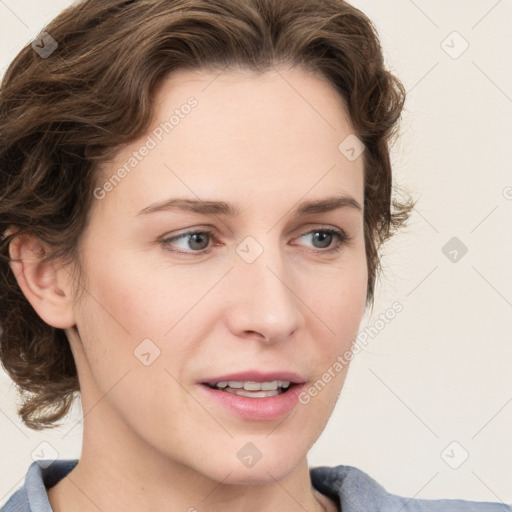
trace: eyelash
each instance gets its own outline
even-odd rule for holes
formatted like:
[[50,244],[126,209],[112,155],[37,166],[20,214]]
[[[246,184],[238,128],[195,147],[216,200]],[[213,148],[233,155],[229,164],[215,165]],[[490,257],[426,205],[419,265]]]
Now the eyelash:
[[[343,231],[331,228],[324,228],[320,229],[314,229],[303,234],[299,238],[312,234],[319,233],[327,233],[334,236],[336,238],[337,242],[335,246],[329,249],[315,249],[312,251],[322,254],[329,254],[338,252],[352,239]],[[201,256],[205,254],[209,254],[211,247],[200,251],[185,252],[172,250],[167,247],[169,243],[178,240],[198,234],[205,234],[214,239],[214,231],[207,229],[202,229],[200,230],[186,232],[176,236],[164,239],[161,242],[165,250],[174,254],[189,256],[189,255],[196,256]]]

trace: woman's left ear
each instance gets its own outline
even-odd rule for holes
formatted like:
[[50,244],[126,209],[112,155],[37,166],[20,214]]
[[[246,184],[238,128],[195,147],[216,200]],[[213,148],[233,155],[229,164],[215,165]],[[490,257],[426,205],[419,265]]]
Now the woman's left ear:
[[37,236],[30,234],[24,234],[16,237],[10,242],[9,251],[11,260],[10,266],[23,293],[34,309],[44,322],[54,327],[65,329],[76,325],[72,296],[71,276],[67,268],[62,266],[58,268],[58,261],[42,261],[42,257],[48,252],[44,243]]

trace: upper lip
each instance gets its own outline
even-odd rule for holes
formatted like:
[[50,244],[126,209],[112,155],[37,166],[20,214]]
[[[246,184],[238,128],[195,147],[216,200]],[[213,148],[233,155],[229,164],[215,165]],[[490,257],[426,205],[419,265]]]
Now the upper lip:
[[263,372],[256,370],[249,370],[247,371],[242,371],[208,378],[201,380],[201,384],[207,384],[214,385],[220,382],[238,381],[239,382],[271,382],[277,380],[284,381],[288,381],[294,384],[300,384],[306,382],[306,379],[298,373],[290,371],[281,371]]

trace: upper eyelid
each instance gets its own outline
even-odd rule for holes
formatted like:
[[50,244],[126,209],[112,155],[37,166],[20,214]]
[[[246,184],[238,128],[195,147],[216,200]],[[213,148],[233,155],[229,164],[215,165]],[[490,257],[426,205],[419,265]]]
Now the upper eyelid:
[[[170,235],[164,235],[161,239],[163,240],[176,239],[189,235],[206,233],[211,235],[216,236],[218,230],[212,227],[206,227],[202,228],[201,227],[197,228],[191,228],[185,231]],[[297,235],[296,238],[309,234],[315,231],[325,231],[332,230],[337,231],[348,238],[350,237],[347,231],[341,228],[332,226],[324,225],[318,225],[308,228],[300,234]]]
[[[315,230],[326,230],[331,229],[336,230],[348,235],[347,231],[343,228],[334,225],[311,222],[310,221],[306,227],[303,226],[291,229],[288,233],[290,235],[291,233],[302,232],[303,235]],[[184,228],[184,231],[179,231],[175,234],[164,235],[162,238],[171,238],[178,237],[189,234],[209,232],[209,233],[216,234],[222,231],[212,225],[206,225],[204,226],[194,227],[188,228]],[[229,235],[233,235],[233,231],[229,229]]]

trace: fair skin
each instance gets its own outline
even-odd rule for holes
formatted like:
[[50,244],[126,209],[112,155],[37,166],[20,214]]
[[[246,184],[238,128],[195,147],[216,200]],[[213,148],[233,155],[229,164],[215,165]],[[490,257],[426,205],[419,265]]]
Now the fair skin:
[[[249,370],[294,372],[304,377],[306,388],[315,383],[355,339],[365,307],[367,273],[363,223],[363,157],[350,162],[337,147],[353,131],[341,100],[328,82],[300,68],[279,68],[259,76],[246,71],[203,72],[182,70],[161,84],[155,98],[155,115],[149,133],[122,149],[103,169],[102,185],[146,142],[148,135],[193,95],[199,103],[105,198],[94,200],[90,224],[81,241],[86,290],[81,301],[74,301],[70,270],[63,265],[38,262],[39,243],[27,236],[11,243],[11,257],[23,260],[11,265],[24,293],[44,322],[66,330],[78,369],[84,418],[83,450],[77,468],[47,492],[54,511],[104,512],[177,511],[244,512],[337,510],[334,502],[312,489],[306,455],[325,427],[342,387],[347,368],[343,368],[317,396],[304,405],[297,402],[289,414],[275,419],[244,419],[208,396],[201,381],[208,377]],[[198,213],[176,209],[137,215],[144,207],[174,197],[221,201],[240,207],[239,216]],[[325,199],[344,195],[359,203],[361,209],[351,206],[299,216],[293,211],[301,202]],[[144,339],[150,339],[161,354],[148,366],[133,354]],[[235,249],[250,235],[264,251],[250,264]],[[243,464],[237,454],[246,443],[252,443],[263,456],[253,467]],[[322,229],[343,230],[351,238],[343,244]],[[194,230],[214,232],[199,239],[174,238]],[[339,245],[340,251],[325,252]]]

